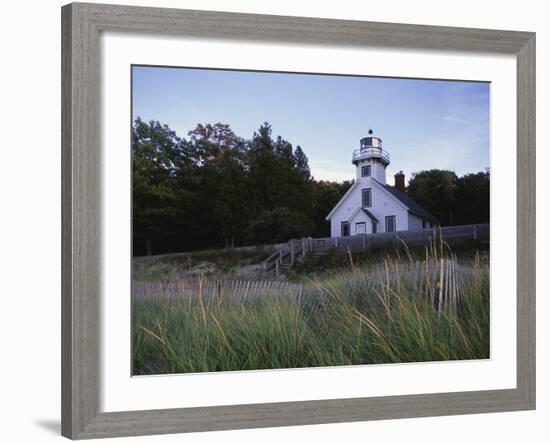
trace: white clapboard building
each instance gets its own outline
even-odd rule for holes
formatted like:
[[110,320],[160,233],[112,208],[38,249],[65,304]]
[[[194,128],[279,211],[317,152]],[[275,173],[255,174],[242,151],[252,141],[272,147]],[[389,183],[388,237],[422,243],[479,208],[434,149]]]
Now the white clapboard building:
[[354,151],[352,155],[352,162],[356,167],[356,178],[354,183],[332,210],[326,218],[331,223],[331,237],[335,237],[397,231],[426,229],[438,225],[438,220],[405,193],[405,176],[401,171],[395,175],[395,186],[389,186],[386,182],[386,169],[390,162],[389,154],[382,149],[382,139],[373,135],[373,131],[369,129],[369,136],[360,139],[360,148]]

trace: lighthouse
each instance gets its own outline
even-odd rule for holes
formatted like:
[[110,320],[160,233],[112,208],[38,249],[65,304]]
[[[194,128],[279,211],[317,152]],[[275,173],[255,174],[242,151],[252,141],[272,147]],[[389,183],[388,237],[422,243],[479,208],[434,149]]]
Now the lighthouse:
[[373,129],[368,130],[368,136],[361,139],[359,149],[354,150],[352,154],[352,162],[356,167],[356,181],[362,180],[368,177],[372,177],[382,184],[386,185],[386,169],[390,162],[390,157],[388,153],[382,149],[382,138],[373,135]]
[[356,168],[356,175],[354,183],[338,202],[325,219],[330,222],[331,230],[331,237],[343,237],[355,235],[365,235],[410,230],[420,230],[434,227],[438,225],[437,219],[406,194],[404,174],[400,170],[395,176],[395,186],[391,186],[386,183],[386,169],[390,162],[390,155],[382,148],[382,140],[370,129],[367,136],[360,139],[359,148],[352,151],[352,162]]

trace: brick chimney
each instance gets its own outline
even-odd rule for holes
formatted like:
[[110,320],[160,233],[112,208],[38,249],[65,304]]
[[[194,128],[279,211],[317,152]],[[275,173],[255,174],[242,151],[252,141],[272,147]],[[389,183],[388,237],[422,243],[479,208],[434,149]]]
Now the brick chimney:
[[395,188],[402,192],[405,192],[405,176],[402,171],[400,171],[394,175],[395,183]]

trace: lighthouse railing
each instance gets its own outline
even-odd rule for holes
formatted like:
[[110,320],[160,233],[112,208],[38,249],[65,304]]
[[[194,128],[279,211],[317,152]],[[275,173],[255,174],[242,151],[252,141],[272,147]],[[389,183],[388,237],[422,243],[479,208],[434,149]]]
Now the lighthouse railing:
[[390,156],[388,152],[380,148],[374,147],[372,148],[364,148],[353,151],[352,158],[353,161],[362,159],[368,157],[379,157],[389,162],[390,160]]

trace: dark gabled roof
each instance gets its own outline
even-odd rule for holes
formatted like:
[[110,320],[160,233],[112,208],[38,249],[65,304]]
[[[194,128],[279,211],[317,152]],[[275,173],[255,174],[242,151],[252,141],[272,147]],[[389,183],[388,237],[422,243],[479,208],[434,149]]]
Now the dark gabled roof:
[[378,220],[371,212],[364,208],[361,208],[361,209],[373,222],[377,223],[379,222]]
[[388,192],[389,192],[402,203],[407,206],[410,212],[420,217],[432,222],[439,224],[439,221],[431,214],[406,194],[394,187],[387,185],[383,185]]

